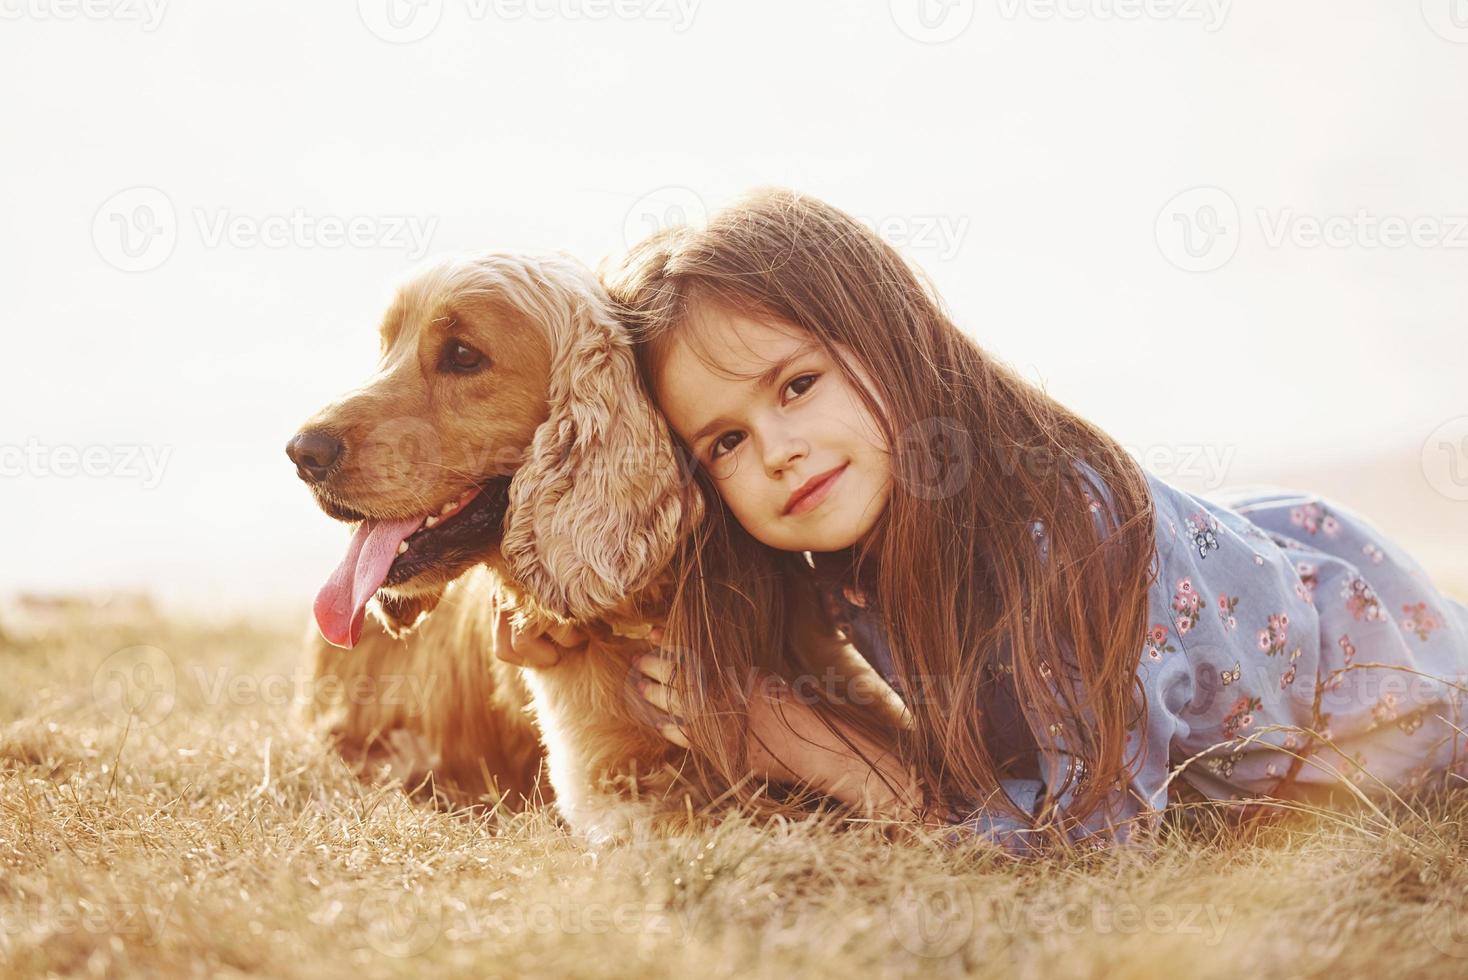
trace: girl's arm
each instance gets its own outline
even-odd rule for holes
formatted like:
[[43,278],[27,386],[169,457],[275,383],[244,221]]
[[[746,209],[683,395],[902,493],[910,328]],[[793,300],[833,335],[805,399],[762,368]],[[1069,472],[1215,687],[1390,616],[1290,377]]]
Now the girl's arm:
[[[920,821],[921,795],[915,775],[892,754],[834,718],[830,724],[842,733],[872,762],[865,761],[823,722],[816,705],[805,703],[777,675],[762,673],[750,704],[751,770],[770,781],[794,785],[806,785],[873,814],[894,819]],[[668,658],[651,653],[638,659],[637,666],[647,677],[642,694],[656,706],[676,718],[682,709],[669,685],[673,664]],[[688,748],[686,737],[672,721],[661,729],[671,741]],[[942,816],[929,816],[926,822],[942,825]]]

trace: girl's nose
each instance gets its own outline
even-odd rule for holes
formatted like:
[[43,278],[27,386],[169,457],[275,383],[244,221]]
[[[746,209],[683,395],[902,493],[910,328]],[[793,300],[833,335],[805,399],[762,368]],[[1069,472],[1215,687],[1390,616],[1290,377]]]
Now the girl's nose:
[[766,440],[765,463],[767,471],[771,476],[777,476],[809,453],[809,444],[798,435],[790,432],[782,432],[769,435]]

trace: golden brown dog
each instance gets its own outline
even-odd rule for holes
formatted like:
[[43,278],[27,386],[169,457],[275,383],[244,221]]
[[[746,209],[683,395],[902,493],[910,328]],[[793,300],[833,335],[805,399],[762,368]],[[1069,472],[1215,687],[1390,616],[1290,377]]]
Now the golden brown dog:
[[[345,559],[316,599],[316,621],[327,640],[313,639],[316,681],[311,712],[351,756],[394,760],[406,781],[428,774],[460,796],[500,793],[512,804],[545,791],[573,829],[596,841],[623,836],[650,816],[673,820],[724,790],[680,783],[677,764],[684,754],[649,726],[649,708],[635,689],[632,659],[648,650],[647,631],[661,622],[672,583],[669,562],[679,541],[703,516],[702,500],[682,469],[665,423],[640,388],[629,340],[591,270],[567,257],[491,253],[437,261],[407,279],[382,320],[380,367],[365,384],[318,412],[291,441],[287,451],[324,511],[343,521],[358,522]],[[546,670],[523,670],[500,662],[492,651],[498,615],[509,615],[524,632],[560,634],[573,625],[590,637],[587,649]],[[848,675],[875,676],[850,646],[826,642],[817,658]],[[829,641],[828,623],[811,629]],[[382,626],[365,616],[369,604]]]

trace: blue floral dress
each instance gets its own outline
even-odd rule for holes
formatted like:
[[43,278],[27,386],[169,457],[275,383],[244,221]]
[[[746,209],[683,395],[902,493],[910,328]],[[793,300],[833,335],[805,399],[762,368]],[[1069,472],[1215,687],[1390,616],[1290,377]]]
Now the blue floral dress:
[[[1169,801],[1258,798],[1321,801],[1340,791],[1379,798],[1460,784],[1468,775],[1468,737],[1460,711],[1468,681],[1468,608],[1438,591],[1412,557],[1356,513],[1320,496],[1275,487],[1238,489],[1206,498],[1183,491],[1144,470],[1155,505],[1156,574],[1149,591],[1149,630],[1140,640],[1139,675],[1147,696],[1146,722],[1130,733],[1125,758],[1134,760],[1127,781],[1071,838],[1095,848],[1128,841],[1137,825],[1155,825]],[[827,608],[839,630],[902,695],[870,580],[858,584],[838,555],[811,554],[810,559]],[[1034,850],[1033,831],[995,808],[979,806],[954,820],[1019,855]],[[1059,792],[1064,775],[1041,754],[1034,778],[1002,779],[1003,790],[1027,812],[1035,813],[1048,788],[1063,810],[1075,787]],[[1006,732],[1028,732],[1012,693],[992,706]],[[1070,765],[1063,728],[1049,733],[1031,732],[1030,745],[1049,744]],[[1100,526],[1102,482],[1082,464],[1096,495],[1086,494]],[[1043,524],[1032,526],[1042,555],[1047,553]]]

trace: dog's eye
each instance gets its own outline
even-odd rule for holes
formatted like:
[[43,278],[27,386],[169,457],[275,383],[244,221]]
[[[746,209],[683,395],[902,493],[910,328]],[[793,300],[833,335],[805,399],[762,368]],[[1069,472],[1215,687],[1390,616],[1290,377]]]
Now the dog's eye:
[[487,358],[478,351],[459,340],[451,339],[445,345],[441,354],[439,365],[441,371],[451,373],[473,373],[483,368],[487,363]]

